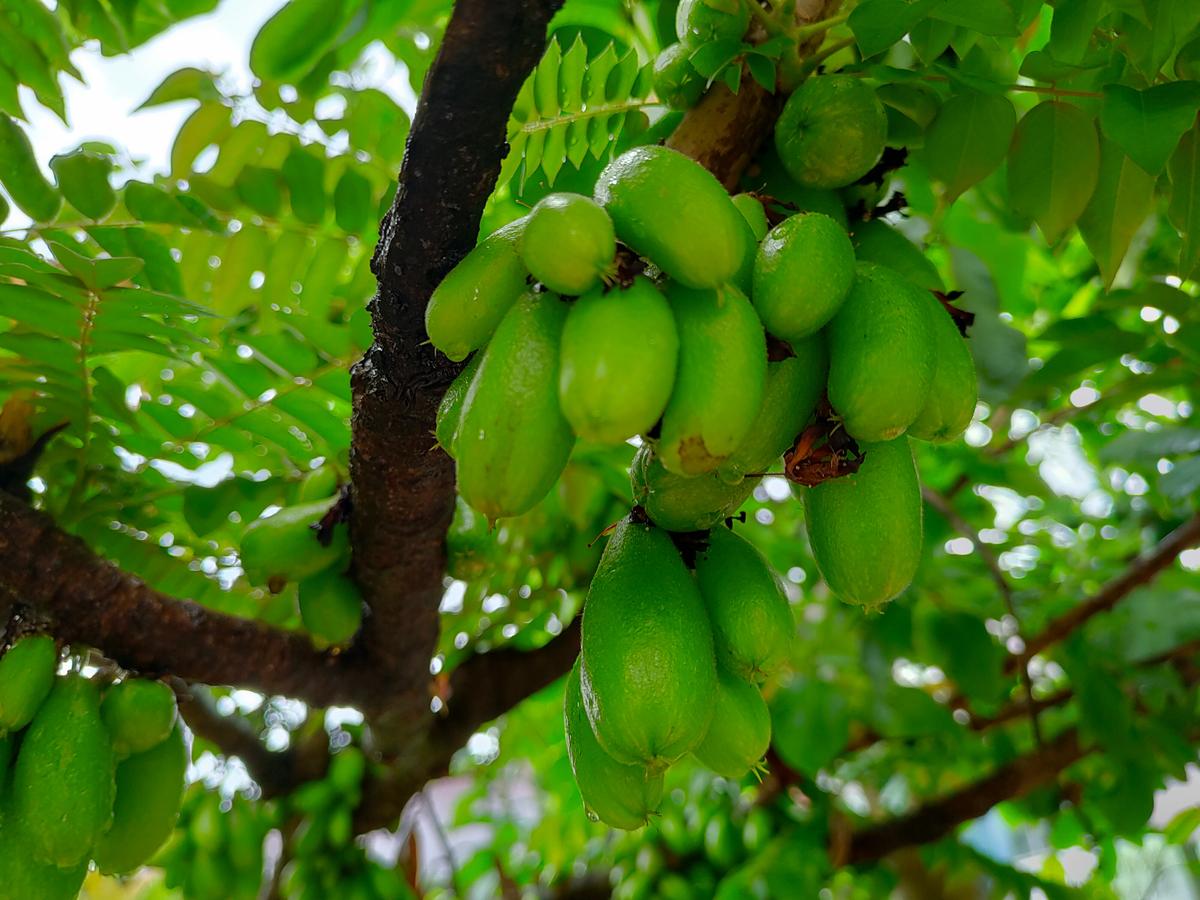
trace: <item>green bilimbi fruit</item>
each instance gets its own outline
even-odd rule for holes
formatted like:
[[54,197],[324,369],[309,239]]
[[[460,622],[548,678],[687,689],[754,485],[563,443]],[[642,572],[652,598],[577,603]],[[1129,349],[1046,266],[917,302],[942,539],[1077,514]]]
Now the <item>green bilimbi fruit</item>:
[[616,241],[613,224],[607,213],[590,198],[570,193],[552,193],[540,200],[532,209],[518,243],[520,254],[530,274],[550,290],[563,295],[578,296],[593,289],[613,272]]
[[711,627],[699,592],[666,531],[625,519],[616,527],[605,550],[587,596],[582,623],[582,688],[588,718],[602,747],[619,762],[647,767],[658,773],[702,741],[712,714],[711,698],[716,688],[716,668]]
[[131,678],[109,688],[105,694],[101,706],[101,715],[112,739],[114,751],[121,757],[144,752],[159,744],[167,738],[175,724],[177,716],[175,696],[168,686],[159,681]]
[[243,568],[252,582],[275,586],[294,580],[301,580],[345,560],[349,554],[348,529],[338,525],[333,530],[333,538],[328,546],[321,545],[314,527],[329,510],[336,498],[327,498],[321,501],[282,508],[271,517],[255,519],[243,533],[240,555]]
[[767,368],[765,341],[761,324],[751,304],[741,292],[729,285],[718,291],[689,289],[674,283],[666,288],[679,333],[680,353],[675,386],[663,415],[657,452],[667,470],[690,477],[712,471],[733,452],[747,435],[761,408]]
[[76,900],[87,872],[87,861],[83,860],[65,868],[38,861],[30,828],[14,813],[11,802],[0,796],[0,900]]
[[0,113],[0,180],[14,203],[35,222],[42,223],[51,222],[61,207],[62,198],[55,187],[46,180],[38,166],[30,141],[22,128],[8,115]]
[[337,471],[332,465],[326,464],[310,471],[304,475],[300,482],[296,497],[297,503],[308,503],[329,498],[337,492],[339,485],[339,479]]
[[708,549],[696,556],[696,577],[712,625],[718,662],[740,678],[757,683],[774,674],[787,660],[795,627],[790,607],[777,577],[755,547],[727,528],[717,527],[710,533]]
[[744,220],[741,230],[741,239],[744,249],[742,256],[742,262],[738,270],[730,280],[731,284],[743,294],[749,297],[753,289],[753,281],[754,265],[759,245],[754,232],[754,227],[748,220]]
[[923,410],[930,392],[936,360],[934,322],[927,294],[887,267],[861,262],[853,285],[843,305],[826,330],[830,359],[828,398],[850,436],[860,441],[871,442],[888,441],[902,434]]
[[609,164],[599,176],[595,190],[595,200],[609,212],[619,239],[681,284],[695,288],[714,288],[730,281],[742,265],[745,251],[743,230],[746,223],[722,185],[713,175],[687,156],[662,146],[642,146],[626,152]]
[[770,229],[769,223],[763,203],[750,193],[741,193],[732,197],[732,201],[750,226],[756,243],[763,241]]
[[362,600],[357,588],[350,578],[333,568],[302,580],[298,586],[298,607],[302,623],[311,636],[324,643],[335,645],[347,644],[358,631],[362,622]]
[[832,219],[820,213],[804,213],[790,217],[773,229],[759,246],[754,266],[753,301],[766,331],[790,343],[801,340],[819,331],[839,310],[855,277],[855,260],[853,247],[845,231]]
[[828,370],[828,353],[822,336],[815,335],[793,344],[794,356],[768,363],[765,389],[761,408],[746,437],[730,457],[718,467],[717,474],[722,480],[737,482],[750,473],[765,473],[789,449],[812,415],[824,392]]
[[706,81],[695,69],[690,62],[690,57],[696,48],[688,43],[679,42],[666,47],[655,60],[653,71],[653,83],[654,91],[658,99],[674,109],[684,110],[694,106],[704,94]]
[[21,730],[32,720],[53,686],[58,660],[58,652],[54,639],[46,635],[33,635],[18,639],[0,659],[0,734]]
[[681,0],[676,13],[676,33],[679,40],[698,46],[703,43],[724,40],[736,41],[741,39],[749,26],[750,12],[747,3],[742,0]]
[[919,439],[940,443],[954,440],[964,432],[971,422],[978,397],[978,387],[973,358],[965,340],[950,314],[933,294],[929,294],[936,353],[935,369],[927,402],[908,430],[908,434]]
[[79,675],[60,678],[26,732],[13,771],[11,790],[15,815],[29,833],[34,859],[64,867],[74,866],[86,860],[93,845],[110,824],[113,810],[115,758],[110,736],[101,719],[99,693],[94,684]]
[[555,294],[529,292],[521,297],[501,322],[486,350],[465,398],[457,443],[457,477],[459,492],[472,507],[492,522],[503,516],[516,516],[529,510],[549,492],[568,460],[575,438],[558,402],[560,343],[568,308]]
[[923,508],[917,472],[907,436],[892,441],[861,446],[864,458],[859,471],[824,482],[803,491],[806,522],[815,560],[827,584],[842,600],[874,610],[895,597],[911,583],[921,558]]
[[6,777],[11,756],[13,749],[13,739],[6,735],[0,737],[0,796],[4,795],[5,791]]
[[838,188],[856,182],[875,165],[883,151],[887,129],[886,113],[874,90],[858,78],[845,75],[824,75],[807,78],[789,97],[776,125],[775,146],[781,161],[793,179],[802,186],[825,189]]
[[770,744],[771,724],[769,708],[756,686],[718,665],[718,686],[713,701],[714,708],[712,722],[704,739],[693,751],[693,755],[705,766],[717,774],[730,779],[739,779],[758,766]]
[[748,477],[735,481],[724,480],[715,473],[694,477],[681,476],[667,471],[649,445],[643,445],[635,455],[631,469],[631,478],[635,502],[644,509],[651,520],[661,528],[675,532],[704,531],[735,513],[751,494],[760,479]]
[[896,271],[918,287],[931,291],[944,291],[944,283],[936,268],[919,248],[898,230],[877,218],[856,225],[851,237],[857,259],[862,262],[871,262],[886,266]]
[[116,206],[117,197],[108,179],[113,167],[112,161],[107,157],[81,148],[69,154],[54,156],[49,163],[50,167],[66,200],[77,210],[92,220],[100,220]]
[[597,443],[617,444],[636,434],[649,430],[662,416],[675,382],[679,342],[671,306],[649,279],[639,276],[629,288],[591,291],[578,299],[571,307],[563,329],[558,389],[562,412],[578,436]]
[[580,664],[578,658],[567,679],[564,703],[564,720],[568,755],[575,778],[586,808],[601,821],[613,827],[629,830],[640,828],[657,809],[663,795],[663,774],[649,774],[644,766],[622,764],[611,757],[600,745],[588,720],[581,691]]
[[463,404],[473,378],[483,356],[482,351],[474,354],[448,388],[439,405],[435,421],[435,436],[438,443],[452,459],[456,456],[455,441],[461,421]]
[[99,870],[107,874],[127,874],[145,864],[170,837],[181,810],[188,757],[181,729],[177,724],[164,740],[152,749],[135,754],[117,765],[115,780],[116,788],[112,825],[96,845],[93,856]]
[[487,342],[503,317],[525,290],[528,273],[518,251],[519,239],[527,220],[522,218],[499,229],[480,243],[457,264],[432,293],[425,312],[425,326],[432,344],[452,360],[459,361]]

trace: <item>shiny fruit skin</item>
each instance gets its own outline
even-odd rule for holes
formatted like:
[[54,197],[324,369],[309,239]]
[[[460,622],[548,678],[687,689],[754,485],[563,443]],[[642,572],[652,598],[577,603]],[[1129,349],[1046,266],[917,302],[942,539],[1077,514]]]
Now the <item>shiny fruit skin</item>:
[[530,274],[552,291],[562,295],[577,296],[594,289],[613,268],[616,241],[613,224],[607,213],[590,198],[578,194],[555,192],[541,199],[532,209],[518,241],[519,252]]
[[631,479],[635,501],[656,525],[668,531],[683,532],[706,530],[734,514],[749,497],[760,479],[755,477],[726,480],[713,473],[692,477],[678,475],[665,469],[650,445],[643,445],[636,454],[631,469]]
[[775,146],[781,161],[793,179],[803,187],[831,189],[851,184],[867,173],[880,158],[886,138],[887,118],[882,104],[871,87],[860,79],[845,75],[821,75],[808,78],[789,97],[776,125]]
[[30,635],[17,640],[0,659],[0,734],[18,731],[30,723],[53,686],[58,659],[58,651],[54,639],[47,635]]
[[691,108],[698,102],[705,92],[705,79],[691,66],[690,55],[697,49],[687,42],[679,42],[667,46],[655,59],[653,73],[653,85],[656,96],[673,109],[684,110]]
[[107,690],[101,703],[101,715],[112,739],[115,752],[121,757],[144,752],[167,739],[176,723],[177,712],[174,692],[164,682],[135,678],[128,678]]
[[241,561],[247,575],[254,583],[272,585],[305,578],[345,561],[349,554],[348,528],[339,525],[333,528],[333,538],[328,545],[321,544],[314,527],[330,509],[337,498],[330,497],[320,501],[282,508],[268,518],[259,518],[250,523],[243,533],[240,551]]
[[742,38],[749,25],[750,11],[744,0],[681,0],[676,10],[676,34],[680,41],[686,41],[698,46],[704,43],[722,40],[736,41]]
[[978,397],[978,382],[972,355],[966,341],[949,313],[933,294],[929,294],[937,359],[928,399],[920,413],[909,427],[908,434],[918,439],[941,443],[951,441],[961,436],[972,421]]
[[851,237],[856,257],[860,262],[871,262],[891,268],[919,287],[929,291],[943,291],[945,286],[936,268],[919,248],[896,228],[878,219],[855,224]]
[[758,688],[753,684],[740,678],[722,666],[718,666],[718,687],[713,700],[714,711],[711,724],[705,737],[692,754],[705,766],[717,774],[730,779],[740,779],[750,772],[763,757],[770,743],[771,731],[770,711]]
[[348,575],[331,568],[301,581],[298,586],[298,604],[300,616],[305,629],[318,643],[338,646],[350,643],[362,625],[362,600],[357,587]]
[[453,459],[456,455],[455,444],[459,427],[461,423],[463,403],[475,373],[483,356],[483,352],[476,352],[468,361],[463,369],[455,378],[441,400],[435,418],[435,437],[439,446]]

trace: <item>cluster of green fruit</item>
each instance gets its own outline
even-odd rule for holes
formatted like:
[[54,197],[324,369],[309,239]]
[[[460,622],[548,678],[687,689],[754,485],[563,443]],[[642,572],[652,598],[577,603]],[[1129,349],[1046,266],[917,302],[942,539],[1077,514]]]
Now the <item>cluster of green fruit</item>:
[[291,838],[291,858],[280,877],[280,895],[288,900],[313,900],[335,896],[352,900],[400,900],[415,896],[412,890],[396,871],[382,866],[367,858],[363,848],[354,842],[353,815],[361,799],[362,783],[366,770],[366,761],[361,749],[352,745],[333,755],[326,778],[303,785],[287,799],[288,811],[299,818]]
[[267,832],[276,825],[273,809],[266,805],[253,802],[237,793],[228,801],[198,783],[187,794],[172,841],[152,861],[164,870],[164,881],[167,887],[178,890],[189,900],[253,900],[260,895],[264,862],[263,845]]
[[297,599],[300,621],[318,646],[343,646],[352,640],[362,624],[362,600],[356,585],[346,574],[350,558],[348,530],[334,521],[326,523],[340,496],[336,473],[329,467],[323,467],[308,474],[301,482],[295,504],[283,507],[269,517],[256,519],[245,528],[240,547],[240,561],[248,579],[274,593],[280,593],[289,582],[297,582]]
[[172,691],[160,682],[129,678],[101,689],[96,682],[77,674],[57,675],[59,652],[52,637],[36,635],[18,639],[0,659],[0,900],[69,900],[77,895],[91,860],[105,874],[125,874],[145,864],[170,836],[181,808],[188,757]]
[[675,28],[678,42],[670,45],[661,52],[654,63],[653,80],[655,92],[659,100],[676,109],[686,109],[696,105],[707,89],[707,80],[692,66],[691,59],[702,46],[715,41],[741,41],[749,25],[751,13],[748,4],[739,0],[681,0],[676,9]]

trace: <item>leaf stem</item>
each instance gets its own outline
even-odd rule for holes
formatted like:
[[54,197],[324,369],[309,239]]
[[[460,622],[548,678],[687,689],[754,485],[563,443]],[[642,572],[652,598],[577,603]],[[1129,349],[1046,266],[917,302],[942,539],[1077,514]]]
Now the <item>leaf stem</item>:
[[632,100],[619,103],[597,105],[572,113],[568,113],[546,119],[540,119],[523,124],[519,130],[524,134],[530,134],[542,131],[549,131],[558,126],[587,119],[633,111],[647,107],[665,105],[659,100]]
[[848,20],[849,13],[843,13],[805,25],[796,27],[788,32],[789,37],[798,42],[824,33]]

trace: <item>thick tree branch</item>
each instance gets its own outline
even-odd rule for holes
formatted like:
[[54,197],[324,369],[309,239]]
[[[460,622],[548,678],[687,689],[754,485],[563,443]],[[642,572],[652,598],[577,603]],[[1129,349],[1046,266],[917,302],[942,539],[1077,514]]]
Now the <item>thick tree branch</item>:
[[234,685],[301,698],[318,705],[365,702],[370,696],[369,679],[335,657],[315,650],[305,636],[276,630],[255,622],[217,613],[190,601],[179,601],[165,596],[91,552],[82,541],[58,529],[48,517],[0,491],[0,570],[5,574],[0,596],[28,617],[47,625],[60,640],[95,647],[126,669],[153,674],[170,673],[188,681]]
[[355,576],[371,611],[361,638],[367,657],[378,672],[378,691],[391,696],[389,716],[375,724],[381,733],[401,725],[393,743],[428,728],[429,662],[436,646],[445,562],[444,537],[454,509],[453,463],[432,443],[436,406],[458,368],[426,343],[423,312],[431,292],[447,272],[474,245],[483,205],[493,188],[505,150],[505,126],[517,92],[543,51],[547,23],[562,0],[458,0],[436,59],[428,75],[409,138],[395,202],[382,223],[380,241],[371,265],[380,285],[371,307],[375,344],[352,371],[353,404],[351,471],[354,507],[351,528]]

